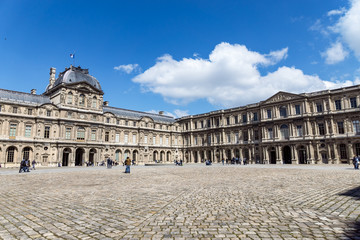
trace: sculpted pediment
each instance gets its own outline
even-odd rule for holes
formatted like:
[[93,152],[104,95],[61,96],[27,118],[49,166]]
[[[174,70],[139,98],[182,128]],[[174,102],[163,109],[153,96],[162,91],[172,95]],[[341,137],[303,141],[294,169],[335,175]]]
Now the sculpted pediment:
[[264,103],[272,103],[285,101],[290,100],[294,100],[301,99],[302,97],[302,96],[295,94],[284,92],[279,92],[277,93],[271,97],[264,101]]
[[71,89],[77,90],[79,92],[87,93],[91,93],[98,94],[99,92],[99,91],[90,85],[86,83],[75,83],[72,87],[71,85]]

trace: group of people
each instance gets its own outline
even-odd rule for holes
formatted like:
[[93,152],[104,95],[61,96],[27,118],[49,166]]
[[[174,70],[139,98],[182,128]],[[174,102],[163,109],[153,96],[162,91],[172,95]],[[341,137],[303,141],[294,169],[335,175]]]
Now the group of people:
[[178,166],[183,166],[183,160],[177,161],[179,160],[174,160],[175,165]]
[[245,158],[242,160],[241,158],[237,158],[233,157],[232,159],[222,159],[222,164],[224,165],[226,161],[226,164],[240,164],[241,166],[242,162],[244,166],[245,165],[247,164],[247,159]]
[[360,156],[354,156],[353,161],[354,169],[359,169],[360,157]]
[[[30,172],[30,161],[27,159],[23,159],[20,164],[20,166],[19,173],[24,172]],[[35,170],[36,161],[34,159],[31,163],[32,165],[32,169]]]

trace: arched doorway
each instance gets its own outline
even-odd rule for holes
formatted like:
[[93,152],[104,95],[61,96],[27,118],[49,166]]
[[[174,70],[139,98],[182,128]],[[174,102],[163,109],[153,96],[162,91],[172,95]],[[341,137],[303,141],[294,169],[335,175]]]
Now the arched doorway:
[[188,163],[189,161],[189,153],[187,150],[185,153],[185,162]]
[[291,148],[288,146],[284,146],[283,149],[283,163],[286,164],[290,164],[292,163],[291,158]]
[[226,156],[227,160],[230,160],[231,158],[231,151],[229,148],[226,152]]
[[200,160],[203,164],[205,156],[205,155],[204,151],[201,151],[200,154]]
[[196,151],[194,151],[194,162],[197,163],[198,163],[198,152]]
[[169,150],[167,153],[166,161],[169,162],[171,161],[171,153]]
[[89,165],[94,165],[95,161],[95,157],[96,149],[90,149],[89,154]]
[[68,148],[65,148],[63,151],[62,166],[68,166],[69,162],[69,155],[71,152],[72,151]]
[[165,158],[165,153],[166,152],[162,151],[160,153],[160,162],[164,162]]
[[304,146],[300,146],[299,151],[298,149],[298,154],[299,164],[307,164],[306,154],[306,150]]
[[212,156],[212,152],[209,150],[207,153],[208,160],[213,161]]
[[153,153],[153,160],[154,162],[158,162],[158,153],[159,152],[155,151]]
[[23,159],[28,160],[30,160],[30,156],[31,158],[30,154],[32,150],[30,147],[25,147],[23,150]]
[[121,150],[117,149],[119,150],[116,150],[115,155],[115,161],[118,163],[120,163],[121,159]]
[[138,151],[136,150],[134,150],[132,156],[132,160],[136,163],[137,163],[138,157]]
[[248,164],[249,162],[249,149],[245,148],[243,151],[243,156],[245,161],[246,160]]
[[9,163],[13,163],[15,159],[16,148],[12,146],[8,148],[7,151],[7,162]]
[[128,156],[130,158],[131,157],[131,153],[130,150],[126,149],[128,150],[125,150],[124,155],[124,160],[127,159]]
[[270,157],[270,164],[276,164],[276,150],[273,146],[270,150],[270,155],[269,153]]
[[81,166],[83,165],[84,155],[84,150],[83,148],[79,148],[76,150],[75,157],[75,166]]

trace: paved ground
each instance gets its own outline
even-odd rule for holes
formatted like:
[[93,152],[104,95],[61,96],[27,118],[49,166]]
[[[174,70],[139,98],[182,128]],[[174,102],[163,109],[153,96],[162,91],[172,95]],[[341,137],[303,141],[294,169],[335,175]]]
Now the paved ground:
[[197,165],[188,165],[182,167],[168,166],[154,167],[134,166],[130,175],[123,173],[124,167],[109,169],[102,167],[84,168],[64,168],[42,169],[26,173],[19,174],[14,170],[0,169],[0,239],[360,239],[360,171],[351,170],[351,166],[271,166],[267,165],[229,166],[215,165],[211,166]]

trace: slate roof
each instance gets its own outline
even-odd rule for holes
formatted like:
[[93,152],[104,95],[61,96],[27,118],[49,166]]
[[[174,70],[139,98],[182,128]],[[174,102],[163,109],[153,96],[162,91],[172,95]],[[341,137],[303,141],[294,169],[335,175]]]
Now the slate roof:
[[23,104],[36,105],[41,105],[47,103],[51,103],[50,98],[46,96],[42,95],[38,95],[27,93],[14,91],[10,90],[0,89],[0,100],[2,100],[14,102]]
[[142,118],[143,117],[149,117],[153,119],[156,122],[175,123],[175,119],[173,117],[162,115],[150,113],[143,112],[130,110],[118,108],[107,106],[103,106],[103,113],[108,112],[112,113],[117,116],[122,117],[127,117],[132,119],[136,119],[138,120]]

